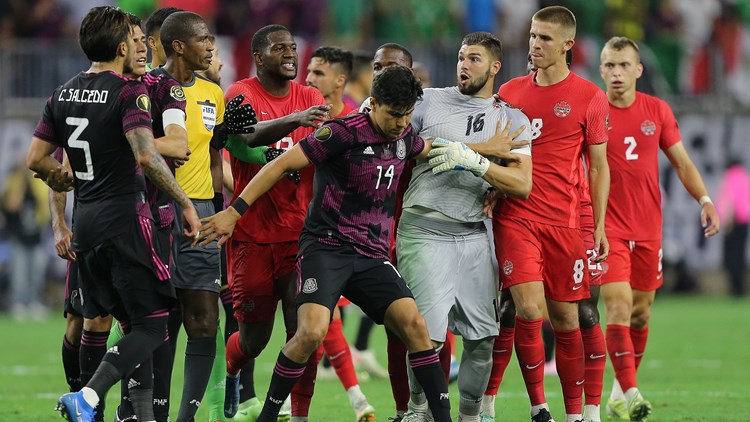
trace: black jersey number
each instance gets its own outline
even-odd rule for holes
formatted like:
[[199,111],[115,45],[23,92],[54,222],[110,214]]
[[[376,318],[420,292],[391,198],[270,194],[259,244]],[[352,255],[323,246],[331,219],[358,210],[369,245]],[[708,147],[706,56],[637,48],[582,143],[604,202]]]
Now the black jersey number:
[[85,157],[86,172],[76,170],[75,175],[79,180],[90,181],[94,179],[94,174],[92,161],[92,157],[90,149],[89,142],[85,140],[79,139],[80,136],[89,124],[88,118],[66,117],[66,124],[75,127],[75,128],[68,139],[68,147],[73,148],[82,149]]
[[480,132],[483,130],[485,113],[480,113],[475,116],[470,114],[467,118],[467,125],[465,135],[468,136],[473,132]]

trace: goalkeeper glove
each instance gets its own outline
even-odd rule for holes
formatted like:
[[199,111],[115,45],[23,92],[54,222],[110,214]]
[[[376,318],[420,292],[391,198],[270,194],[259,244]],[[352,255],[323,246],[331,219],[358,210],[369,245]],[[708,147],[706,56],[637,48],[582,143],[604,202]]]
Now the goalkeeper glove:
[[432,150],[428,153],[429,163],[434,174],[438,174],[450,170],[466,170],[471,172],[478,177],[482,177],[488,170],[491,162],[481,155],[472,150],[463,143],[450,141],[440,138],[436,138],[432,144]]
[[[285,151],[281,149],[269,147],[265,152],[266,162],[270,162],[284,153]],[[287,178],[291,180],[296,184],[300,184],[301,180],[300,171],[293,171],[287,175]]]

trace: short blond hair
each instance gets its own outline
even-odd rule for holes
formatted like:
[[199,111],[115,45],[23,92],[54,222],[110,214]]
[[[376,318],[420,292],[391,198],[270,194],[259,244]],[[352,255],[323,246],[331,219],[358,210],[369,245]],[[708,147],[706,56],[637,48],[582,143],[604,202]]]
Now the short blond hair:
[[576,32],[576,20],[575,16],[568,8],[561,6],[551,6],[540,9],[532,17],[532,21],[535,20],[542,22],[557,24],[565,31],[567,32],[571,39],[575,38]]
[[607,41],[604,46],[602,51],[605,49],[611,49],[616,51],[620,51],[630,46],[636,53],[639,63],[640,61],[640,50],[636,42],[631,39],[627,37],[621,36],[614,36]]

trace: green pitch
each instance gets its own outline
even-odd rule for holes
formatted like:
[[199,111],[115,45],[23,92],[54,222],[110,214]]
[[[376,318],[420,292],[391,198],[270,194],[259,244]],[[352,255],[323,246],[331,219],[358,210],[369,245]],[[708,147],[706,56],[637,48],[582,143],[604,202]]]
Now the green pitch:
[[[655,407],[650,421],[750,421],[750,301],[708,297],[658,297],[653,312],[649,343],[638,378],[643,394]],[[18,322],[0,316],[0,421],[45,421],[63,420],[52,410],[58,397],[67,390],[62,369],[60,354],[64,325],[63,317],[55,317],[42,322]],[[354,421],[354,415],[349,406],[346,394],[338,381],[319,380],[316,385],[310,416],[311,421]],[[496,403],[496,420],[501,421],[528,421],[528,401],[515,357],[509,366]],[[388,380],[371,379],[361,383],[362,390],[377,410],[378,420],[385,421],[395,412]],[[264,397],[274,363],[284,337],[283,325],[279,319],[271,344],[256,364],[256,388],[260,396]],[[553,416],[564,421],[564,412],[559,383],[557,377],[545,377],[545,385]],[[181,391],[182,357],[179,352],[172,388],[172,414],[174,418]],[[386,363],[385,336],[381,327],[373,332],[372,343],[383,367]],[[114,388],[107,402],[106,420],[111,421],[119,386]],[[357,325],[357,312],[349,312],[350,318],[344,323],[350,339]],[[604,397],[608,396],[614,374],[608,364],[604,385]],[[455,418],[457,414],[458,394],[454,384],[450,390]],[[200,408],[196,421],[207,421],[207,409]],[[183,353],[185,336],[183,331],[180,336]]]

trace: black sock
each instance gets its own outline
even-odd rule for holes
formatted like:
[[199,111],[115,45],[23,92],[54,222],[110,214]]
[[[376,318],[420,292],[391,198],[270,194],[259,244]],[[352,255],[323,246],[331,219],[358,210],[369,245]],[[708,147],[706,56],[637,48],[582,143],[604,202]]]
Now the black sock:
[[355,348],[358,350],[365,350],[368,348],[369,338],[371,330],[374,325],[374,321],[367,315],[363,315],[360,321],[360,323],[355,344]]
[[[79,351],[81,378],[81,385],[86,386],[92,378],[101,362],[107,351],[106,343],[109,335],[109,331],[103,332],[98,332],[88,331],[84,329],[82,335],[81,344]],[[100,402],[96,409],[95,421],[101,421],[103,417],[105,404],[104,394],[100,394]]]
[[80,390],[82,386],[81,383],[81,374],[79,352],[80,345],[74,345],[68,341],[68,340],[64,335],[62,346],[62,360],[67,383],[71,392],[75,392]]
[[120,403],[116,410],[118,419],[124,419],[131,416],[135,415],[135,411],[133,407],[132,400],[130,396],[130,392],[128,388],[128,382],[125,380],[121,380],[120,385]]
[[240,403],[243,403],[248,400],[256,396],[256,392],[254,386],[254,373],[255,359],[251,359],[241,370],[240,375]]
[[302,375],[308,362],[302,363],[297,363],[289,359],[280,351],[270,384],[266,400],[259,416],[256,422],[276,422],[278,414],[283,403],[290,393],[295,384]]
[[210,376],[216,352],[216,337],[203,337],[201,338],[188,338],[185,355],[184,378],[183,392],[178,415],[177,422],[184,421],[192,421],[203,398]]
[[153,398],[154,415],[157,421],[162,422],[166,422],[169,414],[169,401],[171,380],[174,358],[169,341],[165,340],[153,353],[153,377],[154,381]]
[[130,400],[137,416],[137,420],[142,421],[150,421],[154,420],[153,399],[153,363],[150,356],[136,368],[127,380]]
[[168,318],[167,327],[169,337],[169,341],[171,349],[173,355],[175,355],[176,351],[178,337],[182,323],[182,317],[181,308],[177,307],[170,309]]
[[433,348],[425,351],[409,354],[409,359],[411,367],[426,396],[431,411],[436,422],[447,422],[451,421],[450,410],[450,403],[448,391],[448,386],[444,374],[441,369],[439,356]]

